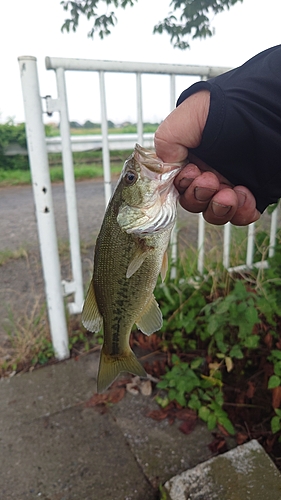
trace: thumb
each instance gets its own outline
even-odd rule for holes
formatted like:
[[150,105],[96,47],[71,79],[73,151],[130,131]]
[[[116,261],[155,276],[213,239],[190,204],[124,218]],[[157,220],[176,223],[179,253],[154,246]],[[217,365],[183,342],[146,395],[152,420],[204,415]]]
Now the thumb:
[[190,96],[175,109],[168,116],[160,125],[155,133],[155,139],[154,137],[156,155],[165,162],[179,162],[185,160],[188,155],[188,148],[194,148],[199,146],[208,115],[210,99],[210,93],[205,89]]

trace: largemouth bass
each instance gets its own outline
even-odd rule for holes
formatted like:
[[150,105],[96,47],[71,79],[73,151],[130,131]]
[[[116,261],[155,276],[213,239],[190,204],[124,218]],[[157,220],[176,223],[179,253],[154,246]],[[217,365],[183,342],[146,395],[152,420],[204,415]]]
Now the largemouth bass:
[[183,164],[166,164],[156,157],[155,153],[136,144],[134,151],[125,162],[120,178],[107,208],[95,248],[93,277],[88,290],[82,312],[82,323],[89,331],[97,332],[104,328],[104,342],[101,352],[97,384],[98,392],[103,392],[116,378],[122,372],[128,372],[144,377],[148,376],[129,345],[129,337],[134,323],[146,336],[162,328],[162,315],[153,293],[159,273],[165,278],[168,265],[167,252],[170,236],[176,217],[176,206],[178,193],[172,182]]

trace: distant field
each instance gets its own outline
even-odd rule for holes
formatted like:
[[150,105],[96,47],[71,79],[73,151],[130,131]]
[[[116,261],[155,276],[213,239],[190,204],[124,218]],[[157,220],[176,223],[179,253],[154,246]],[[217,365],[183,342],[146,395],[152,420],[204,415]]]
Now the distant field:
[[[77,152],[73,153],[74,174],[76,180],[90,179],[104,176],[103,175],[102,156],[102,151],[89,151],[85,152]],[[30,170],[21,170],[17,169],[9,170],[0,169],[0,186],[6,186],[30,184],[31,182],[31,175]],[[61,153],[50,153],[49,158],[50,172],[51,182],[58,182],[63,180],[62,156]],[[120,174],[124,162],[131,152],[132,151],[110,151],[111,163],[111,174]]]
[[[96,135],[101,134],[101,128],[96,127],[94,128],[86,128],[70,128],[71,135]],[[137,126],[132,124],[127,125],[120,127],[113,127],[108,129],[108,133],[111,134],[133,133],[137,133]],[[51,136],[58,136],[60,132],[57,127],[50,126],[46,126],[46,135],[50,137]],[[143,129],[145,133],[153,133],[158,129],[158,124],[144,124]]]
[[[102,155],[102,150],[95,151],[73,152],[74,174],[77,180],[99,177],[103,176]],[[10,169],[6,167],[0,169],[0,186],[18,185],[31,183],[31,177],[27,161],[24,157],[25,164],[23,168],[17,165]],[[49,161],[51,182],[63,181],[62,157],[61,153],[51,153],[48,155]],[[125,159],[131,154],[131,150],[127,151],[119,150],[110,152],[111,171],[114,175],[120,173]],[[92,128],[86,127],[70,127],[71,135],[86,135],[101,134],[101,128],[97,126]],[[136,133],[138,128],[133,124],[128,124],[121,127],[110,127],[108,130],[109,134]],[[45,126],[45,132],[47,137],[52,137],[59,136],[60,132],[56,125],[49,124]],[[142,126],[145,133],[154,133],[159,125],[146,123]]]

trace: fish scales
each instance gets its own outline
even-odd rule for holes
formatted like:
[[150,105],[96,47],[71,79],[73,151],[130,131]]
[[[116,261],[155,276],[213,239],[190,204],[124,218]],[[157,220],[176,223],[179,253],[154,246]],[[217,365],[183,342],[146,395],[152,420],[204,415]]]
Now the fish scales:
[[129,339],[132,328],[135,323],[147,336],[162,327],[162,315],[153,293],[159,273],[167,263],[165,254],[175,220],[177,193],[173,185],[173,178],[183,165],[166,166],[149,151],[136,145],[135,151],[125,163],[118,184],[110,201],[97,240],[95,249],[93,278],[88,291],[82,313],[82,320],[85,327],[92,331],[99,331],[103,324],[104,340],[101,354],[97,385],[99,393],[104,391],[122,371],[127,371],[142,376],[146,376],[145,370],[136,358],[129,345]]

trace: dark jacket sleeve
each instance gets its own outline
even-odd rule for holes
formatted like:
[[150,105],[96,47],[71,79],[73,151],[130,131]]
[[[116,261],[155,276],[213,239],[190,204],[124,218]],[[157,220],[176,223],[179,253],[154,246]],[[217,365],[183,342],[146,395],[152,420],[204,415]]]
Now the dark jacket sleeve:
[[274,203],[281,197],[281,44],[257,55],[239,67],[209,80],[196,83],[182,93],[177,102],[177,106],[192,94],[202,89],[208,89],[210,93],[210,109],[200,146],[190,150],[197,156],[219,172],[235,185],[244,185],[252,192],[256,199],[258,209],[262,212],[269,204]]

